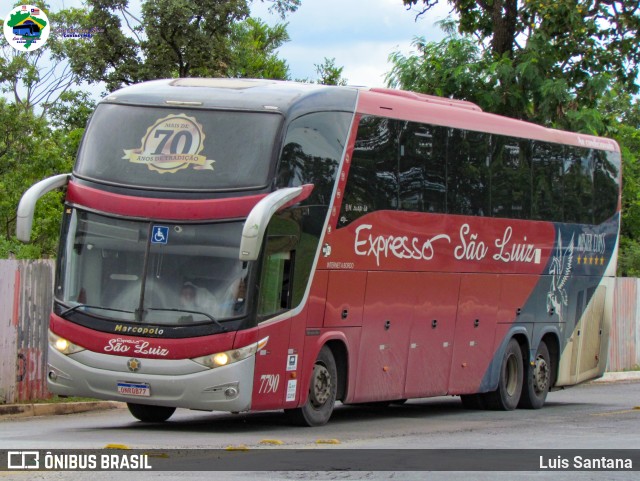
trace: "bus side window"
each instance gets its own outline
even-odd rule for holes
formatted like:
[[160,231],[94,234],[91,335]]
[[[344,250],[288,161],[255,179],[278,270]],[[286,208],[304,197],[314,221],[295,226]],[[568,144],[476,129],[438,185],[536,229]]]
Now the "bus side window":
[[615,214],[617,208],[619,187],[618,184],[618,179],[620,167],[620,156],[612,152],[596,151],[596,157],[593,176],[593,187],[594,197],[597,201],[594,211],[594,219],[596,223],[603,222]]
[[294,257],[294,251],[288,252],[276,252],[266,255],[262,269],[262,274],[260,282],[260,290],[258,306],[258,316],[264,319],[279,312],[290,308],[291,288],[292,261]]
[[564,146],[561,145],[534,141],[532,153],[532,175],[533,181],[532,196],[535,201],[533,205],[531,219],[536,220],[564,222],[564,193],[563,170]]
[[437,146],[444,144],[443,133],[445,129],[417,123],[408,122],[400,134],[399,157],[399,164],[400,210],[439,213],[446,213],[446,172],[447,164],[443,159],[443,152],[434,148],[434,142]]
[[286,213],[277,214],[270,222],[261,269],[258,299],[258,308],[257,312],[259,319],[264,320],[278,313],[291,308],[294,296],[296,277],[295,273],[296,265],[296,252],[299,242],[299,232],[296,232],[297,224],[290,219]]

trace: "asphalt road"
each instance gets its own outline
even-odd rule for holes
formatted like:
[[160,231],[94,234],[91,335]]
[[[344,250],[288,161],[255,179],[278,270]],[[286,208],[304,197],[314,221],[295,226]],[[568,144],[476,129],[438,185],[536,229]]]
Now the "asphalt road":
[[[640,382],[605,384],[590,384],[550,393],[544,409],[507,412],[463,410],[458,397],[445,397],[409,401],[405,405],[376,408],[353,406],[338,406],[329,424],[318,428],[290,427],[280,412],[235,415],[178,410],[166,424],[147,425],[138,422],[124,409],[58,416],[37,417],[0,421],[0,449],[40,449],[103,448],[110,444],[118,444],[137,449],[205,448],[209,449],[246,446],[250,450],[275,446],[264,442],[282,442],[276,448],[301,449],[400,449],[640,449]],[[235,480],[240,479],[445,479],[449,480],[490,479],[640,479],[640,472],[532,472],[490,473],[440,472],[436,473],[372,471],[267,472],[179,472],[180,477],[195,479]],[[68,472],[8,473],[0,473],[0,479],[86,480],[88,473]],[[123,473],[91,473],[91,479],[175,479],[177,472]],[[330,441],[337,444],[318,444],[318,441]]]

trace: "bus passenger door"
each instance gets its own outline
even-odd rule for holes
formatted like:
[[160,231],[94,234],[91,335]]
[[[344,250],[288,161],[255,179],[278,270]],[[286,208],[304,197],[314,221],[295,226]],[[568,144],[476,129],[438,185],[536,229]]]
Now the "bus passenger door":
[[409,334],[414,312],[417,274],[404,272],[369,272],[367,278],[361,337],[358,353],[358,362],[354,402],[370,402],[403,398]]
[[407,371],[404,398],[435,396],[447,394],[451,365],[460,280],[460,274],[417,273],[417,298],[414,311],[414,318],[410,332]]
[[461,279],[458,312],[456,321],[451,372],[448,390],[450,394],[464,394],[477,392],[483,377],[494,355],[493,348],[500,296],[500,284],[498,275],[490,274],[464,274]]

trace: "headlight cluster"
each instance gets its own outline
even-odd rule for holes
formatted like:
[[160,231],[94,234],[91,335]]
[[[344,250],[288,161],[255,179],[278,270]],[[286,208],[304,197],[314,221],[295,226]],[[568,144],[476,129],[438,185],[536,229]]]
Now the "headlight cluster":
[[215,353],[213,354],[191,359],[195,362],[205,366],[211,369],[231,364],[245,359],[253,355],[266,346],[269,338],[267,337],[259,341],[244,347],[223,352]]
[[68,355],[73,354],[85,350],[85,348],[81,346],[75,344],[71,342],[66,339],[59,336],[50,331],[49,330],[48,336],[49,344],[58,351],[63,354]]

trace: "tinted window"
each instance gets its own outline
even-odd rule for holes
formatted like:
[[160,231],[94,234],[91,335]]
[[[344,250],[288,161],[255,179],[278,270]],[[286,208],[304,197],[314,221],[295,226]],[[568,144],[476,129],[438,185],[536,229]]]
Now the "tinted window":
[[278,167],[277,188],[294,187],[311,183],[314,187],[310,196],[298,204],[274,215],[268,226],[266,248],[262,265],[258,311],[259,316],[263,320],[284,310],[297,307],[304,296],[333,193],[339,164],[345,148],[350,124],[353,114],[341,112],[320,112],[303,116],[292,121],[288,127]]
[[491,216],[524,219],[530,218],[531,212],[531,188],[530,141],[501,136],[493,135],[491,139]]
[[485,216],[490,215],[490,180],[489,175],[491,135],[483,133],[452,129],[447,129],[449,133],[448,152],[448,173],[449,177],[447,197],[448,201],[448,212],[455,214]]
[[597,151],[570,147],[565,148],[564,169],[564,206],[563,210],[564,214],[565,222],[582,223],[593,223],[593,172]]
[[593,177],[594,183],[594,221],[598,223],[608,219],[616,210],[618,203],[618,187],[617,180],[620,168],[620,155],[612,152],[595,151],[595,161]]
[[410,122],[405,122],[400,134],[399,157],[399,208],[403,210],[425,212],[443,212],[446,208],[447,197],[446,174],[447,164],[445,160],[446,145],[442,134],[443,128]]
[[564,222],[563,207],[563,191],[564,149],[562,145],[537,142],[533,142],[532,157],[532,187],[533,201],[531,218],[535,220],[552,220],[560,222]]
[[371,211],[387,209],[576,223],[600,223],[615,214],[618,200],[619,154],[531,140],[375,117],[363,117],[360,123],[339,222],[340,227]]
[[89,125],[79,153],[75,171],[77,175],[123,185],[168,189],[191,190],[243,189],[267,185],[272,162],[274,143],[282,117],[278,114],[195,110],[101,104],[96,110]]
[[397,208],[399,192],[398,187],[398,164],[399,136],[401,129],[400,121],[378,117],[363,117],[360,122],[349,172],[349,176],[340,218],[340,225],[345,224],[369,212],[380,210],[393,210]]
[[300,186],[306,184],[313,184],[314,188],[310,197],[305,203],[329,206],[340,160],[345,147],[349,126],[352,115],[339,112],[322,112],[306,115],[294,120],[288,128],[278,170],[278,177],[277,184],[279,188]]

